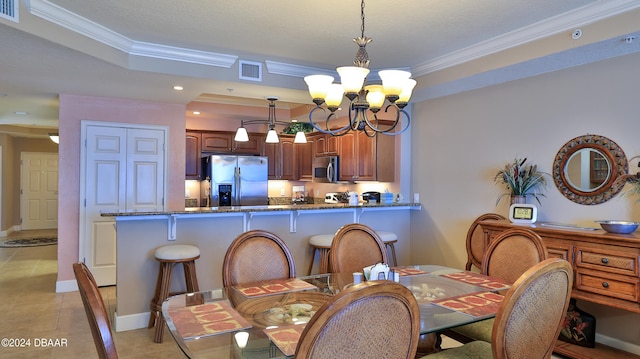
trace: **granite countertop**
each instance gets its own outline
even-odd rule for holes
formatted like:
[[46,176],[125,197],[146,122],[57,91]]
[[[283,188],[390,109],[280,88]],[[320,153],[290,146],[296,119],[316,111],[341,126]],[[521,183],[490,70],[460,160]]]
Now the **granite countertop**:
[[278,211],[290,211],[295,210],[299,211],[312,210],[325,210],[350,208],[355,209],[398,207],[408,207],[421,208],[421,203],[397,202],[390,203],[360,203],[357,205],[351,205],[347,203],[341,203],[331,204],[327,203],[317,204],[275,205],[245,206],[213,207],[190,207],[182,209],[159,211],[128,211],[101,213],[102,217],[134,216],[174,215],[178,214],[182,215],[195,214],[236,213]]

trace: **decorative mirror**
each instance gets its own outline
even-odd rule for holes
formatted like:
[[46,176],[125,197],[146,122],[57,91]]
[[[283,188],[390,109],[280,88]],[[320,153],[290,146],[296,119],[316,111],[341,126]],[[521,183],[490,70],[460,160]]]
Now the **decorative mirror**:
[[617,194],[624,187],[624,182],[615,182],[618,177],[628,172],[628,165],[626,157],[621,148],[613,141],[605,137],[596,135],[583,135],[575,138],[566,143],[558,152],[553,162],[553,177],[555,185],[564,196],[570,200],[579,204],[592,205],[605,202]]

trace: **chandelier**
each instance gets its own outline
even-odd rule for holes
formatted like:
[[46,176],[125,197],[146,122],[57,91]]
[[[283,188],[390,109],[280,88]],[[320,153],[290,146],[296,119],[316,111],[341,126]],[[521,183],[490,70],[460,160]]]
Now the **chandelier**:
[[[255,120],[241,121],[241,126],[236,131],[234,139],[237,142],[245,142],[249,141],[248,132],[244,126],[247,125],[260,123],[267,125],[267,133],[265,141],[267,143],[279,143],[279,137],[274,127],[277,125],[291,126],[291,123],[279,121],[276,120],[276,113],[275,102],[279,99],[276,97],[268,97],[269,105],[268,120]],[[306,134],[302,131],[297,131],[294,139],[294,143],[306,143]]]
[[[382,81],[382,85],[376,84],[366,85],[366,77],[369,73],[369,61],[365,46],[373,40],[364,35],[365,27],[365,17],[364,13],[365,1],[361,0],[361,36],[353,39],[358,47],[353,66],[338,67],[337,70],[342,84],[333,83],[334,77],[326,75],[311,75],[304,78],[313,101],[317,105],[309,113],[310,124],[318,131],[336,136],[341,136],[351,131],[359,130],[365,132],[367,136],[372,137],[379,133],[390,135],[397,135],[405,131],[410,123],[410,117],[404,109],[407,105],[416,82],[411,78],[411,72],[391,69],[379,71],[378,74]],[[349,123],[343,126],[331,126],[337,121],[329,122],[338,119],[336,112],[340,107],[344,95],[349,101]],[[379,121],[378,114],[384,107],[384,112],[395,111],[395,118],[390,125]],[[313,118],[316,110],[320,110],[324,113],[329,110],[323,126],[318,125]],[[403,115],[407,120],[400,126]],[[326,108],[321,105],[326,104]]]

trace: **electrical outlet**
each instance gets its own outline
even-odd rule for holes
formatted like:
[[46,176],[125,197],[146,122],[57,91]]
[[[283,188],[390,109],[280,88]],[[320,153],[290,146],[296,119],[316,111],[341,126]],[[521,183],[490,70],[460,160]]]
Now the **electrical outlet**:
[[420,198],[419,193],[414,193],[413,196],[413,201],[414,203],[418,203],[420,202]]
[[185,198],[190,198],[190,189],[185,189]]
[[284,197],[285,195],[285,189],[283,188],[281,188],[280,192],[280,196]]

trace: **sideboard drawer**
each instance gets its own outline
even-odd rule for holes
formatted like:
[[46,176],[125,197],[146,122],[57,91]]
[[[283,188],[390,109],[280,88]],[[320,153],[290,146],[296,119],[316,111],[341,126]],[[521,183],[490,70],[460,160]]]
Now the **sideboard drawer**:
[[615,252],[598,249],[580,247],[576,247],[577,258],[576,259],[576,266],[609,272],[616,273],[638,277],[638,269],[637,256],[632,253],[628,254],[620,252]]
[[637,302],[639,298],[639,287],[638,278],[619,276],[610,276],[599,273],[578,270],[576,273],[576,281],[573,286],[578,290],[590,292],[625,300]]

